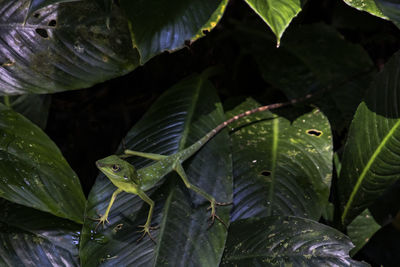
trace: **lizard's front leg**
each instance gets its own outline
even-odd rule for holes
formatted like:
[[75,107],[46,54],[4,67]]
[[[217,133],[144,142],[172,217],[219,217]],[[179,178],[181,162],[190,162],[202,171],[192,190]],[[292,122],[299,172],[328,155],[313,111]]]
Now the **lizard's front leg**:
[[111,208],[118,194],[124,190],[118,188],[112,195],[111,199],[104,215],[103,215],[99,218],[95,220],[97,220],[99,221],[96,227],[96,228],[101,224],[103,224],[103,228],[105,223],[105,222],[109,223],[108,220],[108,216]]
[[214,197],[204,191],[198,187],[190,183],[184,170],[180,162],[178,160],[174,163],[173,168],[179,175],[188,189],[190,189],[194,191],[202,196],[210,202],[210,206],[209,206],[208,210],[212,210],[209,218],[210,222],[209,227],[211,227],[216,219],[219,220],[227,229],[227,226],[225,222],[216,214],[216,206],[225,206],[233,204],[230,202],[217,202]]
[[159,161],[168,157],[168,156],[158,154],[150,153],[138,152],[140,151],[125,150],[124,155],[120,156],[123,157],[137,156],[150,159],[157,161]]
[[149,198],[143,191],[138,191],[137,194],[140,198],[148,204],[150,205],[150,207],[147,219],[145,225],[141,225],[138,227],[144,228],[138,232],[143,232],[142,236],[137,240],[137,242],[141,241],[145,236],[147,234],[153,242],[157,243],[151,235],[150,230],[153,230],[159,228],[157,227],[151,227],[151,222],[154,206],[154,201]]

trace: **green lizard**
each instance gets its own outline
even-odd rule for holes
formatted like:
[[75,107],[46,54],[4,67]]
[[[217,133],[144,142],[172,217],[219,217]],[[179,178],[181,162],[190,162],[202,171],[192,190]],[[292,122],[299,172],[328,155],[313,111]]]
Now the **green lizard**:
[[[97,167],[106,175],[117,188],[112,195],[111,199],[104,215],[97,219],[99,221],[98,225],[108,222],[108,216],[111,208],[118,194],[124,191],[125,192],[137,195],[150,206],[146,223],[141,226],[143,234],[138,241],[142,239],[147,234],[154,241],[149,231],[157,227],[151,227],[151,222],[154,206],[154,202],[147,196],[145,192],[155,186],[161,179],[172,171],[176,171],[188,189],[190,189],[201,195],[210,202],[209,210],[211,210],[210,219],[210,227],[216,219],[225,224],[222,219],[216,214],[216,207],[232,204],[228,203],[217,202],[215,198],[198,187],[190,183],[182,166],[183,162],[192,156],[210,140],[214,136],[228,125],[233,122],[243,117],[259,112],[267,110],[274,109],[300,102],[311,97],[311,94],[302,98],[296,99],[287,102],[274,104],[260,107],[244,112],[233,117],[220,124],[196,142],[183,150],[169,156],[128,150],[124,150],[124,155],[119,156],[113,155],[107,157],[96,162]],[[156,162],[146,167],[136,170],[135,167],[122,159],[131,156],[137,156],[147,158],[156,161]]]

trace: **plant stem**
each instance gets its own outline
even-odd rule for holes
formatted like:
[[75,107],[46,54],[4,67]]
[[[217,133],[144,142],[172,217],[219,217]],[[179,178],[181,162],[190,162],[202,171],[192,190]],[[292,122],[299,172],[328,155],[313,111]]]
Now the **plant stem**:
[[8,95],[5,95],[4,98],[4,103],[7,107],[11,107],[10,100]]

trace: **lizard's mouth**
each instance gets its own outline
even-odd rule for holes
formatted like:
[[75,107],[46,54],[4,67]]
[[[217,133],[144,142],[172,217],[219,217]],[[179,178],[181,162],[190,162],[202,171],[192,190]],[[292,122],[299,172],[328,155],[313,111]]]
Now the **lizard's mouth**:
[[96,163],[95,163],[98,168],[104,167],[104,166],[100,161],[96,161]]

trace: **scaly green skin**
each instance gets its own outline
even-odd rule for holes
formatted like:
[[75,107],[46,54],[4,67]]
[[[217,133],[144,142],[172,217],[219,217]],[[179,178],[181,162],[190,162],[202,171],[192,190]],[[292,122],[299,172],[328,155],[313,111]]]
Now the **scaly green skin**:
[[[210,216],[211,224],[217,219],[225,225],[225,223],[220,219],[216,213],[216,206],[228,205],[231,203],[221,203],[216,201],[215,198],[196,186],[190,183],[182,166],[182,163],[193,155],[221,130],[231,123],[241,118],[261,111],[273,109],[299,102],[312,97],[308,94],[306,97],[283,103],[279,103],[261,107],[250,110],[233,117],[219,125],[195,143],[184,150],[168,156],[140,152],[129,150],[125,150],[124,155],[120,156],[112,155],[96,162],[97,167],[106,175],[117,188],[113,194],[105,213],[99,219],[99,224],[103,224],[108,221],[108,216],[112,205],[117,195],[123,191],[129,193],[138,195],[143,200],[150,205],[147,221],[142,227],[143,234],[139,241],[147,234],[154,241],[149,231],[155,228],[150,225],[154,207],[154,203],[144,192],[154,187],[161,179],[172,171],[176,171],[179,175],[188,189],[190,189],[201,195],[210,202],[211,215]],[[137,156],[151,159],[157,161],[146,167],[137,170],[130,164],[121,158],[130,156]]]

